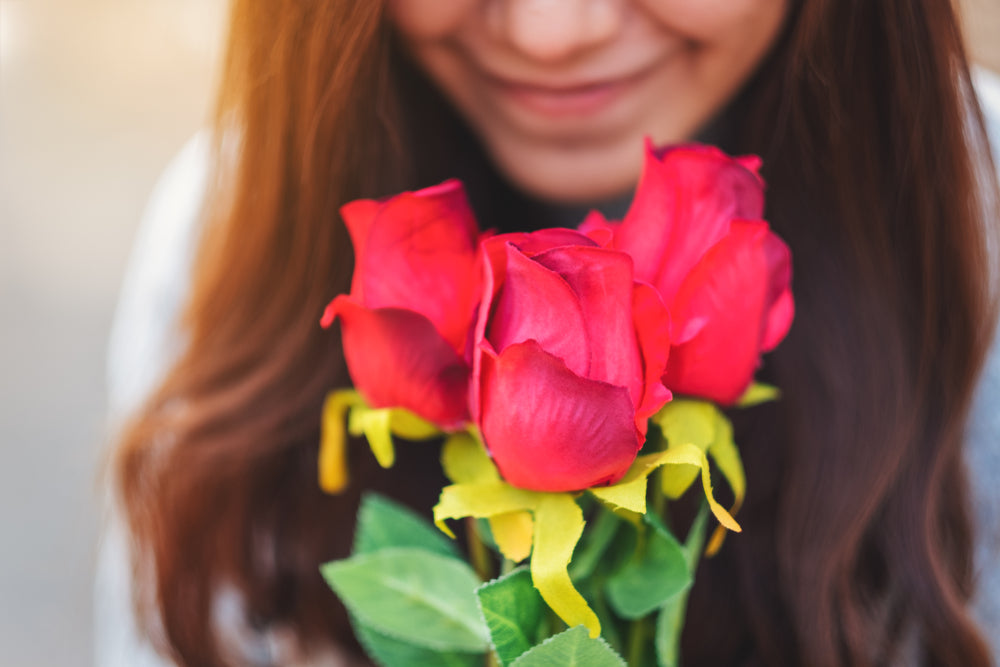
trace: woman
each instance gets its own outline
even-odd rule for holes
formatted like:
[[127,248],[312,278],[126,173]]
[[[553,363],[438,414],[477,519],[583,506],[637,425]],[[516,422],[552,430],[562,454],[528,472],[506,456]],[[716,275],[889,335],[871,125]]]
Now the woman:
[[440,483],[429,457],[418,454],[386,473],[355,456],[353,492],[325,497],[315,485],[319,413],[325,391],[348,383],[338,340],[315,324],[325,302],[349,286],[352,251],[336,210],[346,201],[422,187],[455,175],[465,180],[482,226],[508,230],[575,223],[589,204],[617,217],[637,176],[644,134],[661,143],[697,138],[762,158],[769,187],[767,218],[793,249],[798,315],[787,341],[767,359],[764,374],[783,389],[784,400],[735,417],[752,491],[740,516],[745,532],[699,570],[682,649],[686,664],[989,664],[989,650],[967,607],[973,590],[973,524],[962,448],[970,402],[991,341],[996,312],[996,183],[955,17],[949,0],[733,0],[722,4],[681,0],[448,0],[342,1],[236,0],[216,132],[218,161],[184,310],[181,353],[124,432],[114,465],[135,559],[140,631],[180,664],[276,663],[349,654],[354,646],[344,612],[317,575],[317,564],[346,553],[359,488],[387,489],[419,508],[430,507]]

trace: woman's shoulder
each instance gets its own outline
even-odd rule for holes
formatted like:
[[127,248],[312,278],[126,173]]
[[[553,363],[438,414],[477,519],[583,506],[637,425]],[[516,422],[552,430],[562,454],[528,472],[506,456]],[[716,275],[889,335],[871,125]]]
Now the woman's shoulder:
[[[114,429],[147,398],[182,345],[177,319],[189,288],[189,274],[211,170],[211,137],[206,131],[191,138],[167,166],[156,183],[139,222],[120,290],[107,350],[107,393],[110,426]],[[108,491],[94,590],[95,664],[105,667],[136,665],[163,667],[168,664],[139,633],[132,607],[131,547],[121,510]]]
[[986,123],[986,127],[994,157],[1000,156],[1000,74],[982,67],[974,67],[972,71],[973,83]]
[[[216,173],[216,145],[211,133],[204,131],[192,137],[166,167],[154,188],[140,221],[123,280],[109,342],[107,373],[109,412],[112,428],[139,407],[156,386],[185,343],[178,321],[190,290],[192,263],[203,228],[205,204]],[[139,629],[134,609],[133,552],[135,545],[128,530],[121,502],[109,491],[105,499],[105,514],[94,587],[94,634],[95,664],[105,667],[135,666],[166,667],[173,662],[159,655]],[[213,602],[213,620],[224,643],[242,665],[286,664],[345,667],[356,664],[334,646],[320,647],[314,655],[304,656],[292,632],[281,627],[253,630],[245,623],[241,596],[234,590],[223,586]],[[224,142],[221,152],[228,157],[237,146]]]
[[[992,642],[995,655],[1000,656],[1000,487],[995,483],[1000,476],[1000,325],[999,325],[975,395],[966,435],[966,457],[973,491],[974,517],[978,530],[975,558],[977,579],[976,616]],[[983,114],[994,160],[1000,167],[1000,75],[982,68],[973,68],[973,83]]]
[[212,169],[213,155],[211,134],[205,130],[191,138],[169,164],[156,184],[141,218],[123,279],[110,336],[107,360],[107,381],[109,412],[114,421],[133,411],[150,392],[180,348],[181,338],[177,326],[178,316],[190,288],[190,271]]
[[976,610],[980,621],[993,639],[995,650],[1000,657],[1000,489],[995,481],[1000,477],[1000,337],[995,339],[976,392],[966,435],[966,458],[972,486],[974,518],[978,531],[975,557],[978,587]]

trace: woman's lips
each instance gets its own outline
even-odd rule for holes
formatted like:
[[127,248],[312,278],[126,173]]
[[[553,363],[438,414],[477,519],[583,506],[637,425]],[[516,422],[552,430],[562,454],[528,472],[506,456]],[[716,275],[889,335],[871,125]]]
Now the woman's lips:
[[550,87],[512,81],[499,78],[489,77],[502,96],[509,99],[519,106],[539,115],[555,118],[592,115],[610,106],[624,94],[643,74],[642,73],[598,82],[577,85]]

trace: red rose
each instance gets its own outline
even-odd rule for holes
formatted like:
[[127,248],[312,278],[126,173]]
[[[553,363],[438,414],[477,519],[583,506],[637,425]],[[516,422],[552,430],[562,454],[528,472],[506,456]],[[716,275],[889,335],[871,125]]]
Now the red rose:
[[654,286],[669,309],[673,320],[672,349],[663,382],[673,391],[728,404],[736,402],[751,382],[761,354],[774,348],[788,332],[795,310],[790,288],[791,259],[789,250],[762,219],[764,183],[757,172],[761,163],[756,157],[732,158],[713,147],[693,145],[661,150],[648,146],[644,169],[632,206],[621,223],[608,223],[593,213],[582,227],[588,234],[634,257],[636,278]]
[[328,306],[321,321],[325,327],[340,317],[346,362],[356,388],[373,407],[401,407],[445,428],[456,428],[469,421],[467,393],[470,369],[465,354],[475,315],[481,277],[477,254],[479,232],[460,183],[453,179],[435,187],[399,195],[383,201],[358,200],[340,209],[355,248],[355,265],[350,295],[337,296]]
[[483,245],[487,276],[477,324],[472,396],[473,416],[501,474],[512,486],[543,491],[571,491],[616,481],[626,472],[644,441],[647,420],[670,398],[660,379],[667,360],[668,346],[660,343],[669,336],[669,314],[653,289],[634,280],[632,259],[624,253],[601,247],[583,235],[567,230],[545,230],[531,234],[509,234],[488,239]]

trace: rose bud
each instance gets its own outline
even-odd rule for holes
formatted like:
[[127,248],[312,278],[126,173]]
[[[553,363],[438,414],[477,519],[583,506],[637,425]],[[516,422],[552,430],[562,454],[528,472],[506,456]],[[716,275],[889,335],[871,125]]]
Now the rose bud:
[[671,396],[660,381],[668,356],[669,316],[655,290],[634,280],[632,261],[625,253],[603,248],[583,235],[567,230],[545,230],[531,234],[507,234],[483,242],[486,276],[476,330],[472,395],[473,415],[499,471],[508,483],[522,488],[556,492],[577,490],[617,481],[626,472],[644,441],[647,421]]
[[402,407],[445,429],[457,428],[468,422],[468,384],[470,368],[466,355],[482,279],[477,256],[479,232],[459,181],[451,180],[437,186],[380,201],[357,200],[340,209],[355,249],[355,264],[350,294],[337,296],[323,313],[322,326],[329,326],[335,318],[340,318],[345,358],[354,386],[374,408]]
[[648,144],[643,172],[632,205],[621,223],[608,223],[598,214],[589,215],[581,230],[634,257],[636,278],[655,286],[672,316],[671,352],[663,382],[674,392],[709,399],[724,405],[735,403],[751,383],[762,353],[773,349],[788,332],[795,311],[791,291],[791,259],[789,250],[762,219],[764,183],[757,172],[761,162],[755,157],[732,158],[716,148],[696,145],[657,150]]

